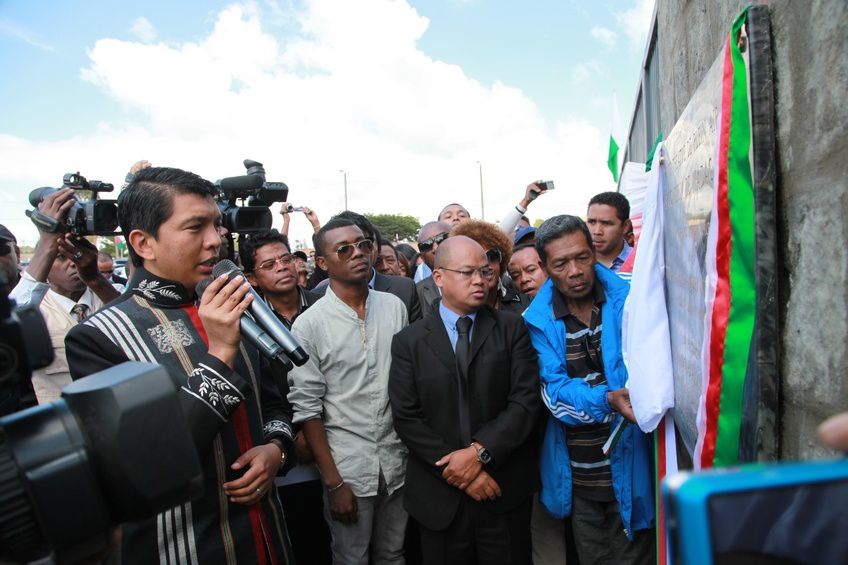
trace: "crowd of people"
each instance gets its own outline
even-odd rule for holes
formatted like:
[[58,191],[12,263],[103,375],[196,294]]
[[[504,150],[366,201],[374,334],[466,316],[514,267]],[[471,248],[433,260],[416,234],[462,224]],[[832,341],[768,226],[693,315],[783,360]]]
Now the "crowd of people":
[[[118,220],[129,250],[128,280],[116,277],[113,259],[81,236],[43,231],[30,264],[21,272],[15,236],[0,225],[0,265],[18,305],[38,306],[47,324],[56,356],[53,364],[33,374],[35,402],[49,402],[70,382],[129,360],[163,364],[174,380],[203,465],[204,495],[146,520],[121,525],[120,560],[125,563],[475,563],[484,564],[565,563],[651,563],[655,562],[652,440],[635,426],[626,426],[616,444],[603,448],[619,421],[634,421],[621,349],[622,308],[628,292],[627,261],[633,249],[628,199],[618,193],[600,193],[588,202],[584,217],[554,214],[534,229],[526,211],[545,191],[535,182],[499,225],[472,218],[462,204],[448,203],[435,220],[424,224],[413,244],[389,242],[362,214],[344,210],[322,225],[312,209],[301,210],[314,229],[314,250],[293,250],[287,236],[290,216],[283,205],[283,228],[241,237],[236,258],[245,276],[217,277],[197,297],[196,286],[210,277],[225,248],[215,186],[191,172],[147,165],[134,168],[118,198]],[[241,339],[238,322],[254,298],[252,287],[309,355],[307,363],[292,368],[265,358]],[[51,193],[38,207],[43,214],[60,220],[73,202],[72,190]]]

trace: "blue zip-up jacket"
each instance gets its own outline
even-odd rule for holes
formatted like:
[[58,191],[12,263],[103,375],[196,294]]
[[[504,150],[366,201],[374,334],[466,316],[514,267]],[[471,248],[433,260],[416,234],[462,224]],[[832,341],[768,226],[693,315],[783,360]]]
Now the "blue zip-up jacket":
[[[555,418],[549,418],[543,444],[540,465],[542,488],[539,499],[554,517],[563,518],[571,514],[572,492],[571,469],[563,424],[574,426],[615,421],[618,416],[608,405],[607,393],[625,386],[628,376],[621,352],[622,313],[630,286],[616,274],[598,263],[595,268],[596,281],[602,285],[606,298],[601,311],[603,326],[601,344],[607,385],[591,387],[581,379],[568,377],[566,366],[566,330],[564,321],[553,316],[552,298],[555,287],[549,278],[523,315],[538,356],[543,400]],[[627,425],[620,439],[610,454],[613,489],[628,537],[632,539],[633,531],[653,527],[655,508],[651,438],[634,425]]]

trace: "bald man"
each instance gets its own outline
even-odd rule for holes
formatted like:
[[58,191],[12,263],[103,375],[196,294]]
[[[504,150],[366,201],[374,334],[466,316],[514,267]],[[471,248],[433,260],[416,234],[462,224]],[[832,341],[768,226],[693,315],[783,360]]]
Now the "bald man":
[[537,446],[535,435],[542,408],[538,390],[538,368],[535,353],[520,317],[508,312],[495,311],[485,305],[489,279],[495,275],[481,246],[469,238],[460,235],[442,242],[435,254],[433,280],[442,292],[436,315],[414,323],[393,337],[389,393],[396,432],[409,450],[404,495],[405,508],[420,524],[424,564],[431,565],[447,563],[509,564],[530,563],[530,521],[532,496],[538,485]]
[[435,260],[435,255],[441,243],[446,240],[452,226],[446,222],[436,221],[425,224],[420,230],[418,240],[418,247],[419,253],[424,262],[418,269],[415,278],[418,295],[423,317],[427,317],[435,313],[441,295],[431,276]]
[[438,217],[438,221],[446,222],[452,227],[462,221],[471,217],[467,209],[463,206],[457,203],[451,203],[443,208]]

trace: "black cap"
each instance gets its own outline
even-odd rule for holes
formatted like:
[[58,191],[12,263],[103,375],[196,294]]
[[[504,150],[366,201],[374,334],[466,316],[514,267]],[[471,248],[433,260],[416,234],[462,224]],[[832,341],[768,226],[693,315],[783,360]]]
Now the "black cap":
[[17,244],[17,241],[14,235],[4,226],[0,223],[0,239],[13,242],[13,243]]
[[308,261],[308,257],[305,252],[298,250],[292,253],[293,256],[301,259],[305,261]]

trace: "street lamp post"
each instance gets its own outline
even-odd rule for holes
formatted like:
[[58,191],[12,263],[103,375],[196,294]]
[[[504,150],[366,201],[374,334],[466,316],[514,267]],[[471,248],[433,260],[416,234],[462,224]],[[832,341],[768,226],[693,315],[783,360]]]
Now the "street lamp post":
[[480,194],[481,204],[481,219],[485,220],[484,199],[483,183],[482,166],[482,161],[477,161],[479,169]]
[[348,210],[348,197],[347,176],[348,172],[344,170],[340,169],[339,172],[343,174],[344,190],[344,204],[345,210]]

